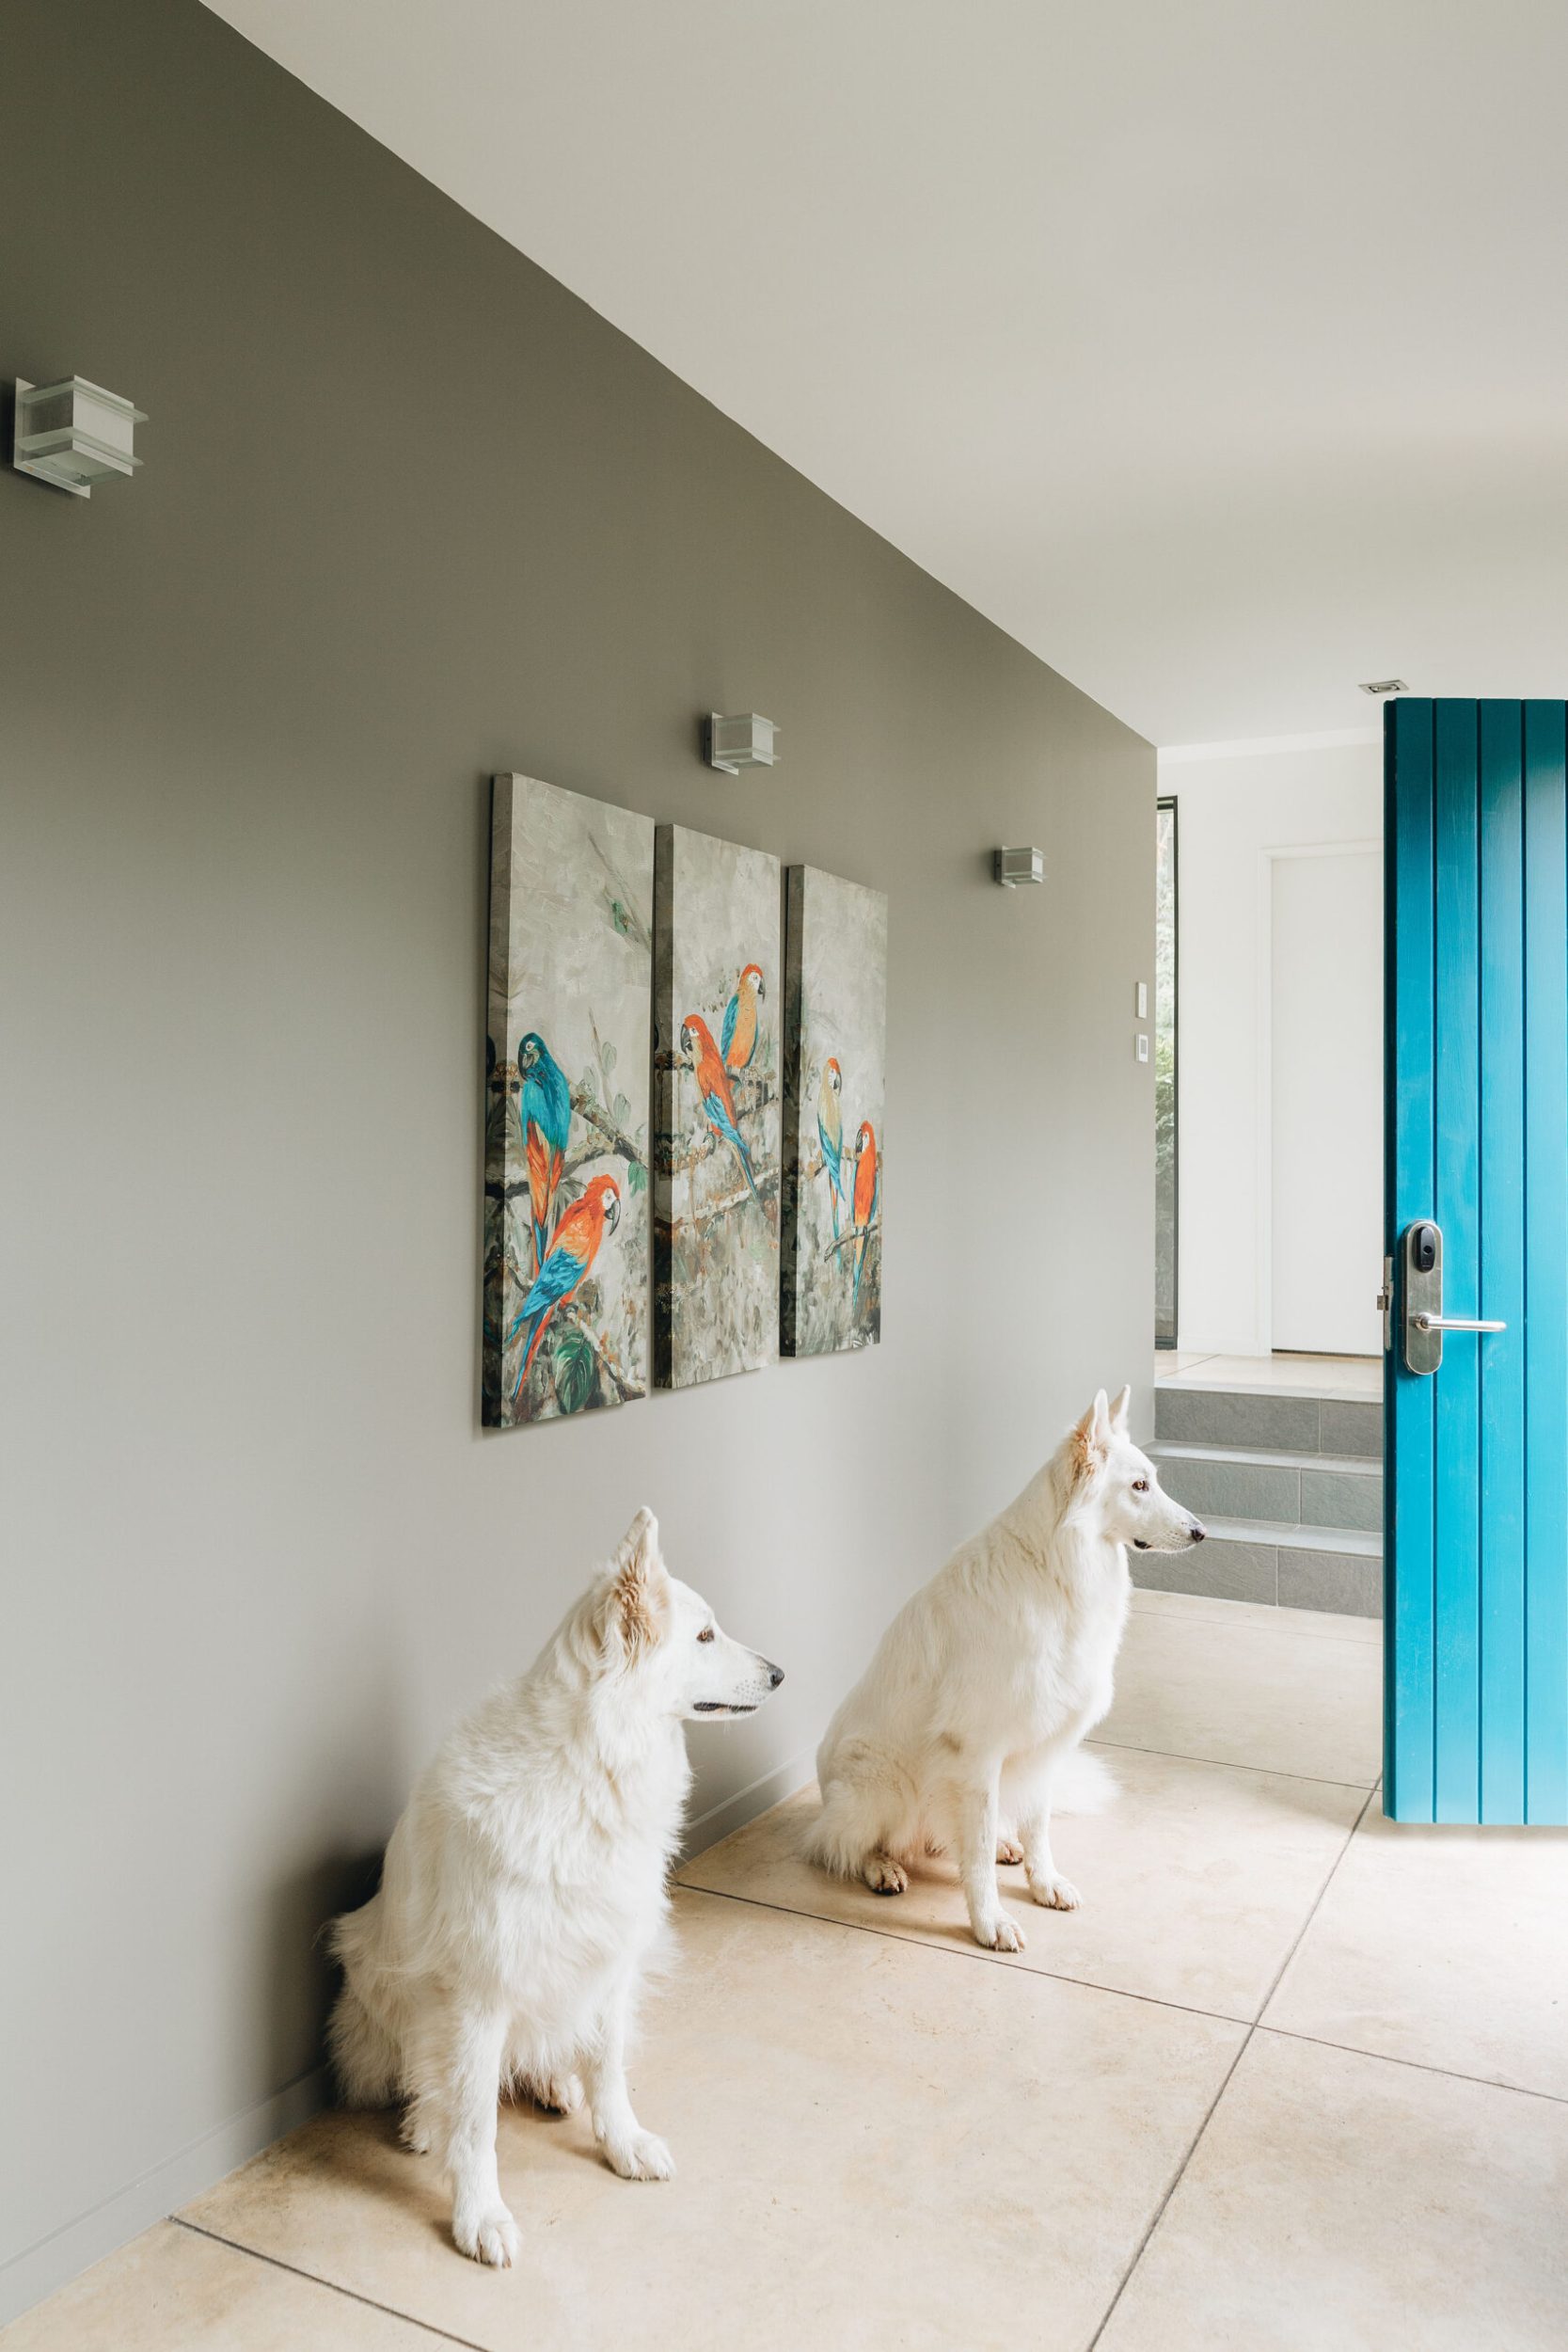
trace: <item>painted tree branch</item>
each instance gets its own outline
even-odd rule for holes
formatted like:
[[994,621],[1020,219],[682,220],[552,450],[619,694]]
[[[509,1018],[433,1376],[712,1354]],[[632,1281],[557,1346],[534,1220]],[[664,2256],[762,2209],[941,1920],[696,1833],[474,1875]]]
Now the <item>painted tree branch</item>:
[[881,1229],[881,1218],[879,1215],[864,1225],[846,1230],[839,1237],[826,1247],[823,1255],[833,1255],[863,1236],[868,1240],[875,1235],[879,1235]]
[[651,958],[652,943],[647,928],[637,910],[635,900],[597,835],[590,834],[592,845],[605,871],[604,903],[612,927],[619,934],[630,938]]
[[[700,1228],[727,1216],[752,1200],[752,1191],[743,1179],[733,1191],[673,1220],[659,1218],[659,1231],[667,1235],[681,1229]],[[763,1201],[765,1218],[772,1233],[772,1221],[768,1212],[768,1201],[777,1194],[779,1184],[778,1172],[765,1171],[758,1179],[757,1191]]]
[[[668,1157],[668,1146],[655,1144],[655,1167],[660,1175],[674,1176],[686,1172],[705,1163],[720,1146],[721,1139],[716,1131],[705,1124],[697,1132],[697,1142],[679,1159]],[[779,1100],[775,1093],[764,1093],[752,1102],[736,1106],[737,1122],[742,1124]]]
[[[586,1123],[596,1130],[612,1151],[632,1165],[646,1166],[645,1155],[615,1122],[578,1088],[571,1091],[571,1105]],[[563,1174],[570,1174],[592,1159],[604,1156],[602,1148],[579,1152],[564,1165]]]

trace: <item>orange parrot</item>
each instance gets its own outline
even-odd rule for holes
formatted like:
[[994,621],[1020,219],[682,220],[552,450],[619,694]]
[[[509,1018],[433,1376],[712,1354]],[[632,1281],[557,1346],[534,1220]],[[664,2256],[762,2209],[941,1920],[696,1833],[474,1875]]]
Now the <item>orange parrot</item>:
[[591,1179],[582,1195],[561,1217],[553,1241],[531,1286],[523,1298],[508,1337],[508,1344],[526,1327],[528,1344],[514,1393],[517,1395],[528,1379],[539,1344],[558,1307],[573,1297],[590,1271],[605,1235],[615,1231],[619,1215],[620,1189],[613,1176],[602,1174]]
[[728,1073],[711,1032],[700,1015],[686,1015],[680,1030],[680,1054],[694,1073],[704,1111],[711,1129],[734,1149],[754,1200],[766,1220],[767,1214],[757,1187],[749,1150],[740,1133]]
[[762,968],[753,962],[742,969],[736,992],[729,1001],[721,1023],[721,1050],[727,1071],[737,1074],[749,1066],[754,1055],[758,1031],[758,1004],[767,998]]
[[853,1299],[857,1305],[863,1267],[869,1238],[867,1229],[875,1217],[879,1201],[880,1171],[875,1135],[870,1121],[863,1121],[857,1135],[853,1195],[853,1222],[856,1232],[853,1260]]

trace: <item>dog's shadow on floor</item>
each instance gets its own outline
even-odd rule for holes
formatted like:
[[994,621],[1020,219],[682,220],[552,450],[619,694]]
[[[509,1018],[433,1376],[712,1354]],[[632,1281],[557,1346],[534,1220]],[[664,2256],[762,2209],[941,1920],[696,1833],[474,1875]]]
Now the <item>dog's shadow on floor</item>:
[[[895,1940],[984,1952],[973,1934],[956,1866],[943,1855],[927,1855],[918,1864],[905,1863],[910,1884],[905,1895],[879,1894],[862,1883],[850,1883],[853,1915],[847,1917],[843,1911],[814,1911],[808,1915],[879,1931]],[[1004,1897],[1018,1899],[1021,1911],[1035,1911],[1022,1865],[997,1865],[997,1884]],[[916,1890],[928,1894],[939,1891],[944,1899],[942,1915],[932,1916],[921,1904],[918,1915],[907,1915],[904,1909]],[[1067,1916],[1047,1911],[1046,1917]]]

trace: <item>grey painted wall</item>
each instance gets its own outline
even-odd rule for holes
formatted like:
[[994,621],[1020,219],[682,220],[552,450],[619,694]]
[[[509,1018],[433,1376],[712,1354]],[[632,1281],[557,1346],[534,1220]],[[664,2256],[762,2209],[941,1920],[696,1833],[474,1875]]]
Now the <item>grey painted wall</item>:
[[[695,1736],[699,1811],[779,1792],[895,1604],[1022,1482],[1096,1383],[1148,1379],[1151,1294],[1150,1091],[1132,1047],[1132,987],[1151,960],[1153,753],[189,0],[11,0],[0,98],[0,378],[85,373],[145,407],[145,473],[81,502],[0,469],[0,1130],[4,1138],[3,1460],[4,2256],[66,2233],[10,2274],[15,2301],[286,2115],[275,2095],[316,2063],[325,1979],[309,1938],[384,1838],[415,1770],[453,1713],[533,1649],[640,1501],[657,1505],[673,1560],[790,1678],[755,1724]],[[873,882],[890,894],[889,1111],[898,1131],[879,1352],[800,1363],[590,1419],[486,1437],[478,1426],[477,1337],[487,775],[513,767]],[[781,723],[788,765],[756,782],[718,779],[694,755],[699,711],[756,707]],[[1047,886],[1006,895],[988,879],[991,846],[1043,843]]]

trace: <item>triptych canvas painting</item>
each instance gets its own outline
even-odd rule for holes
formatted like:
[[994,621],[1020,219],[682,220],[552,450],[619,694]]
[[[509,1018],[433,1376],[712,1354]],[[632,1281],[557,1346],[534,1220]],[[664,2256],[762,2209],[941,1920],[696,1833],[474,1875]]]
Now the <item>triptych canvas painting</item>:
[[886,900],[880,894],[804,866],[787,873],[787,945],[781,937],[779,861],[762,852],[636,815],[523,775],[500,775],[493,782],[484,1204],[483,1410],[486,1425],[508,1426],[605,1407],[644,1395],[650,1383],[678,1389],[762,1366],[777,1353],[816,1354],[873,1344],[880,1336],[884,1120]]

